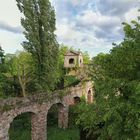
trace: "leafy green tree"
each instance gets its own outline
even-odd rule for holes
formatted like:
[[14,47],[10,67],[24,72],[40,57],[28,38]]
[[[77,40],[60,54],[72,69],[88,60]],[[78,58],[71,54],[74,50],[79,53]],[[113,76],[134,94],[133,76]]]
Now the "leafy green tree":
[[[140,139],[140,108],[139,110],[140,102],[140,47],[140,42],[139,38],[140,34],[140,25],[139,21],[134,21],[130,24],[124,23],[124,27],[125,37],[124,41],[118,45],[115,44],[114,48],[110,52],[110,54],[100,54],[92,60],[93,65],[92,66],[92,72],[91,74],[95,83],[95,101],[93,105],[89,106],[87,105],[80,107],[81,112],[78,119],[77,123],[83,127],[91,136],[98,135],[98,139],[101,140],[109,139],[116,140],[136,140]],[[86,110],[86,114],[84,113],[83,108]]]
[[83,60],[84,64],[89,64],[90,62],[90,57],[87,51],[86,50],[83,54]]
[[14,74],[18,79],[19,84],[21,88],[21,95],[25,97],[27,93],[26,92],[27,88],[27,84],[33,80],[34,70],[34,64],[31,54],[27,52],[20,52],[20,54],[19,54],[15,57],[12,65],[14,66],[12,66],[14,70],[13,76]]
[[3,80],[2,84],[3,94],[6,96],[26,96],[28,90],[29,91],[30,91],[27,86],[34,80],[34,70],[35,72],[34,63],[31,54],[27,52],[18,52],[15,54],[6,54],[5,57],[5,61],[4,66],[5,64],[5,69],[2,74],[3,74]]
[[15,0],[17,1],[17,5],[20,11],[20,12],[24,14],[24,18],[21,19],[21,23],[24,28],[25,29],[24,34],[27,40],[23,42],[23,46],[27,51],[31,53],[36,66],[36,77],[37,85],[40,90],[50,90],[54,89],[57,77],[56,72],[57,63],[58,55],[58,44],[56,40],[56,37],[54,33],[55,29],[55,14],[54,9],[51,5],[49,1],[50,0]]
[[56,88],[64,88],[64,78],[66,74],[66,69],[64,67],[64,57],[66,53],[69,49],[69,47],[62,44],[62,46],[61,44],[59,48],[58,59],[58,68],[57,73],[58,77],[57,86]]

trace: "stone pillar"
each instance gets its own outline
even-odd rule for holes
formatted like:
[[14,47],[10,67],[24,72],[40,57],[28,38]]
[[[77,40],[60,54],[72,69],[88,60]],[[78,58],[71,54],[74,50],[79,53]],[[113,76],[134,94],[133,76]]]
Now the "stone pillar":
[[59,106],[58,111],[58,127],[61,128],[65,129],[68,128],[68,109],[69,111],[68,106],[67,107],[61,106]]
[[0,124],[0,140],[9,140],[9,133],[8,135],[9,125],[11,124],[1,124],[1,121]]
[[46,115],[47,115],[46,112],[40,112],[37,114],[33,114],[31,120],[32,126],[32,130],[31,134],[32,136],[32,140],[47,140],[46,129],[47,122],[46,118],[47,120]]

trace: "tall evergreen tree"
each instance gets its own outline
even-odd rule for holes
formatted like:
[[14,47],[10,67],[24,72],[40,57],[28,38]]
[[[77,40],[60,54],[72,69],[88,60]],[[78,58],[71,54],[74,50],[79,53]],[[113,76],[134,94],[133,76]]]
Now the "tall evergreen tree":
[[24,18],[21,18],[21,23],[24,28],[25,29],[24,34],[27,40],[22,43],[23,47],[29,52],[31,53],[35,62],[36,71],[35,75],[38,84],[38,88],[45,90],[52,90],[54,87],[56,80],[56,69],[57,65],[58,49],[58,44],[56,40],[56,37],[54,33],[55,29],[55,14],[54,9],[49,1],[50,0],[15,0],[17,1],[17,5],[20,11],[20,12],[24,14]]

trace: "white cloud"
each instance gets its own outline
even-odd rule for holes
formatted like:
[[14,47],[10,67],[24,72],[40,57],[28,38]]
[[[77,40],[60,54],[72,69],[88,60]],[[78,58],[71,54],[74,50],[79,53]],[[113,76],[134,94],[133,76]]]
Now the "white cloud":
[[116,15],[121,16],[126,13],[130,9],[140,4],[140,2],[139,4],[140,0],[96,0],[97,2],[97,6],[99,10],[100,10],[102,14],[109,15]]
[[0,29],[3,30],[8,31],[13,33],[22,34],[23,32],[23,28],[20,26],[14,26],[16,27],[11,26],[8,24],[2,21],[0,21]]
[[16,1],[14,0],[1,0],[0,3],[0,20],[10,25],[15,27],[16,26],[20,26],[20,17],[21,15],[16,5]]
[[138,12],[138,7],[137,7],[130,9],[124,16],[126,22],[130,23],[132,20],[137,20],[137,17],[140,16],[140,12]]
[[[137,13],[138,2],[139,0],[93,0],[51,0],[53,5],[56,10],[56,18],[57,28],[56,32],[59,43],[63,43],[69,46],[73,46],[78,49],[85,51],[89,51],[90,55],[95,55],[100,52],[108,52],[111,47],[112,47],[111,42],[119,42],[123,36],[121,23],[124,21],[129,21],[137,17],[138,11]],[[16,5],[16,0],[1,0],[0,5],[0,19],[1,23],[5,23],[6,24],[1,24],[1,28],[0,33],[0,43],[6,52],[14,52],[18,49],[22,49],[21,48],[20,44],[24,39],[23,35],[19,34],[14,34],[15,31],[21,27],[20,23],[20,19],[21,15]],[[11,31],[12,32],[8,32],[8,30]]]
[[99,26],[106,26],[104,27],[112,25],[116,24],[114,25],[116,25],[121,22],[120,21],[119,17],[112,16],[114,17],[103,15],[99,12],[95,11],[97,12],[90,10],[86,10],[88,11],[84,11],[84,12],[82,15],[78,15],[77,18],[78,22],[81,22],[79,23],[84,24],[88,26],[90,25]]
[[82,6],[86,4],[87,2],[87,0],[71,0],[71,2],[73,5],[74,6],[81,5]]
[[63,23],[59,23],[57,24],[57,28],[56,35],[57,33],[59,43],[61,43],[65,44],[69,46],[71,46],[78,50],[79,49],[81,49],[83,51],[89,51],[87,52],[91,55],[89,56],[94,56],[98,54],[98,53],[104,51],[102,52],[107,52],[111,49],[111,45],[110,42],[108,42],[100,38],[97,38],[94,34],[93,30],[90,31],[86,30],[77,30],[77,28],[74,23],[63,22],[65,23],[61,24]]
[[23,39],[24,41],[24,39],[23,35],[19,35],[15,34],[5,31],[0,30],[0,44],[6,53],[13,53],[17,51],[17,50],[21,50],[22,49],[21,45]]

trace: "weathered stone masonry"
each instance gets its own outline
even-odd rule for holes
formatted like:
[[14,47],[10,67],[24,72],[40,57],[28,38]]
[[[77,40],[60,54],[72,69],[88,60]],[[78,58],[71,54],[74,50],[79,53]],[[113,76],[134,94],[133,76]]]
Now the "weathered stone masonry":
[[91,94],[90,100],[92,99],[93,101],[93,91],[92,89],[93,85],[91,81],[88,81],[73,87],[70,88],[65,91],[66,92],[65,96],[61,97],[59,93],[62,91],[55,92],[54,94],[53,94],[49,96],[45,94],[41,94],[36,96],[32,96],[23,98],[14,98],[2,100],[1,98],[0,103],[0,140],[9,140],[9,136],[8,132],[9,132],[10,125],[14,119],[14,118],[23,113],[29,112],[32,114],[31,119],[32,130],[31,134],[32,140],[46,140],[47,138],[47,127],[46,129],[47,123],[47,114],[52,105],[57,104],[58,104],[58,125],[60,128],[64,128],[64,129],[68,127],[68,115],[69,105],[70,105],[74,104],[74,97],[78,97],[85,96],[87,103],[89,98],[88,96],[89,90]]

